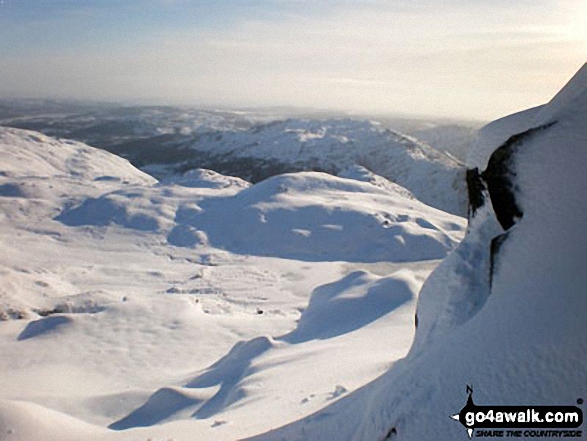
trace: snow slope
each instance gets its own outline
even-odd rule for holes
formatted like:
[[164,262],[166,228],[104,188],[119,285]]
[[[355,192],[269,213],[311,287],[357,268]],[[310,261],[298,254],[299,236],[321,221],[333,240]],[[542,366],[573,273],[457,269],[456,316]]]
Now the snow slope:
[[255,126],[245,131],[232,131],[202,135],[193,142],[186,144],[189,148],[210,155],[210,160],[217,161],[220,169],[228,163],[238,165],[239,160],[253,160],[261,162],[254,168],[257,174],[266,169],[264,177],[273,175],[271,169],[290,171],[321,170],[336,174],[351,167],[359,165],[407,189],[417,198],[424,203],[454,214],[465,214],[465,197],[463,183],[464,171],[460,163],[450,156],[436,150],[414,138],[386,129],[373,122],[348,119],[326,120],[307,120],[289,119]]
[[337,174],[355,166],[361,166],[406,188],[417,198],[427,204],[454,214],[466,215],[466,194],[463,183],[464,170],[461,162],[442,150],[463,150],[469,146],[472,134],[465,126],[447,126],[437,122],[421,134],[438,145],[437,149],[410,136],[400,132],[386,129],[378,122],[346,118],[285,118],[282,114],[253,111],[209,111],[165,106],[111,107],[100,105],[81,107],[55,103],[36,103],[40,108],[31,107],[30,103],[9,103],[5,105],[22,116],[0,119],[0,124],[42,131],[48,135],[79,140],[127,158],[136,166],[161,180],[191,169],[203,168],[255,182],[286,172],[319,171]]
[[0,237],[3,247],[0,265],[0,440],[113,440],[118,439],[231,440],[254,435],[304,417],[340,399],[382,374],[408,351],[414,334],[414,314],[418,290],[433,267],[455,247],[463,235],[464,220],[419,203],[405,190],[363,169],[351,169],[352,180],[314,172],[278,176],[253,186],[243,180],[200,169],[160,183],[122,159],[79,143],[55,140],[33,132],[0,128],[1,169],[0,174]]
[[[481,130],[481,138],[472,154],[473,163],[486,171],[480,176],[486,188],[482,193],[485,202],[476,210],[463,243],[428,278],[421,292],[417,308],[419,323],[415,343],[408,355],[375,381],[332,405],[294,424],[251,438],[257,440],[328,440],[332,439],[365,440],[450,440],[467,439],[465,428],[448,417],[459,412],[466,402],[466,385],[473,385],[476,405],[575,405],[584,395],[587,376],[585,353],[587,346],[586,295],[587,277],[583,267],[587,257],[587,236],[581,232],[587,220],[583,190],[587,184],[587,85],[585,65],[561,92],[546,105],[491,124]],[[508,184],[498,189],[496,182]],[[518,212],[512,219],[507,218],[512,212]]]
[[465,162],[467,158],[472,144],[476,137],[478,129],[477,126],[457,124],[431,124],[427,127],[414,130],[409,132],[410,135],[442,152],[448,153],[456,158],[460,161]]

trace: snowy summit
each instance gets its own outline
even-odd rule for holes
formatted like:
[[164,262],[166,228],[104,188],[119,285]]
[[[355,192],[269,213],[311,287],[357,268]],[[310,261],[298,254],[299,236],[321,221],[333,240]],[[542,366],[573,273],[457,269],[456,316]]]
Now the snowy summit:
[[[202,168],[169,175],[159,181],[119,157],[76,141],[60,140],[27,130],[0,128],[0,243],[0,441],[147,440],[390,440],[407,441],[468,439],[463,426],[450,418],[465,405],[467,385],[473,385],[477,404],[576,405],[587,383],[586,272],[587,236],[580,231],[587,219],[582,189],[587,185],[587,64],[548,104],[495,121],[482,129],[470,152],[466,174],[458,162],[402,134],[375,130],[369,122],[352,129],[374,143],[345,151],[353,136],[339,132],[342,123],[312,127],[289,121],[256,127],[259,143],[234,151],[242,136],[253,137],[254,128],[223,135],[214,146],[234,158],[281,160],[281,165],[315,161],[316,170],[331,164],[337,175],[314,171],[279,174],[256,183]],[[453,213],[462,211],[460,191],[467,186],[469,199],[469,223]],[[185,144],[185,149],[210,148],[214,144]],[[281,157],[274,148],[275,139],[286,145]]]

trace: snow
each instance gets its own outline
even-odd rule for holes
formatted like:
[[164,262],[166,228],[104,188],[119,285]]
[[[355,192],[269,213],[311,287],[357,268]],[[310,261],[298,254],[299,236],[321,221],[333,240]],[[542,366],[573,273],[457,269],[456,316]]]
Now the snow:
[[207,170],[195,170],[161,183],[130,165],[128,161],[77,142],[57,140],[33,132],[0,128],[2,159],[0,178],[0,236],[3,246],[0,265],[0,440],[91,440],[140,439],[208,440],[245,438],[294,421],[340,400],[386,371],[392,362],[406,355],[414,335],[414,315],[418,292],[427,275],[457,244],[464,233],[464,220],[420,203],[404,189],[362,168],[351,169],[352,179],[311,172],[277,176],[255,185]]
[[460,411],[466,401],[465,387],[472,384],[477,405],[574,405],[582,396],[587,379],[584,353],[587,349],[587,323],[584,316],[587,300],[584,294],[587,278],[583,267],[587,257],[587,239],[580,229],[587,221],[583,190],[587,184],[587,153],[586,146],[587,84],[583,69],[557,97],[540,109],[540,118],[537,109],[492,123],[482,130],[483,140],[472,153],[478,166],[486,162],[492,139],[494,150],[517,131],[554,119],[555,124],[520,142],[513,154],[513,192],[524,213],[502,238],[502,245],[490,256],[488,252],[492,239],[504,233],[495,216],[493,205],[504,201],[487,200],[471,220],[467,235],[455,252],[442,262],[423,285],[418,304],[419,325],[411,352],[380,377],[332,405],[288,426],[251,438],[257,440],[328,440],[333,438],[355,440],[378,439],[418,440],[429,439],[465,439],[466,434],[462,426],[448,417]]
[[541,126],[557,120],[560,117],[581,115],[587,91],[587,62],[561,90],[552,98],[548,104],[528,109],[500,119],[487,125],[480,130],[467,159],[469,167],[477,167],[481,170],[485,169],[490,156],[494,150],[506,141],[510,136],[527,131],[532,128]]
[[244,159],[261,160],[268,162],[273,167],[296,171],[323,170],[336,174],[352,167],[361,166],[407,189],[417,198],[424,203],[454,214],[465,214],[463,178],[464,172],[462,165],[451,156],[440,152],[412,137],[387,129],[382,129],[377,123],[350,119],[314,120],[288,119],[255,126],[247,130],[218,132],[200,136],[192,141],[186,141],[186,145],[193,150],[217,158],[222,163],[228,160],[238,163]]
[[537,114],[539,114],[543,106],[537,106],[499,119],[488,124],[480,129],[468,155],[467,160],[467,165],[471,168],[477,167],[480,171],[485,169],[492,153],[512,135],[523,132],[533,127],[533,121]]
[[[506,202],[489,189],[463,237],[465,220],[420,203],[416,192],[385,181],[374,168],[352,162],[337,176],[315,172],[282,174],[255,184],[202,169],[159,183],[121,159],[78,143],[56,140],[31,132],[0,128],[3,163],[0,172],[0,239],[4,245],[0,261],[0,440],[124,440],[128,439],[201,440],[458,440],[467,437],[462,425],[449,418],[466,404],[466,385],[473,385],[477,404],[574,405],[587,384],[586,295],[587,238],[580,229],[587,221],[583,190],[586,186],[587,86],[584,67],[551,103],[493,122],[481,130],[469,162],[483,172],[493,152],[514,135],[545,124],[549,127],[517,139],[508,162],[511,195],[523,213],[506,232],[496,216]],[[289,126],[292,158],[300,154],[299,148],[329,139],[329,129]],[[406,148],[396,158],[411,157],[414,180],[437,176],[427,169],[444,161],[423,160],[427,149]],[[269,136],[272,130],[282,133],[284,122],[261,129]]]
[[[236,253],[285,258],[300,260],[371,262],[389,260],[394,262],[442,258],[455,246],[460,237],[460,226],[452,217],[414,201],[407,201],[367,183],[334,177],[323,173],[306,172],[273,177],[240,192],[233,197],[213,200],[199,204],[203,211],[194,210],[178,211],[177,221],[189,225],[196,225],[205,231],[211,245]],[[434,218],[433,224],[424,220],[423,212],[430,213]],[[274,246],[277,238],[280,246]],[[233,222],[238,217],[239,223]]]
[[[22,116],[0,120],[0,124],[40,130],[50,135],[75,139],[100,147],[129,159],[137,167],[163,181],[167,181],[190,169],[204,168],[256,182],[285,172],[322,171],[336,175],[354,167],[361,166],[380,176],[405,188],[421,201],[444,211],[464,216],[466,212],[466,197],[463,164],[451,154],[441,150],[458,151],[468,148],[472,134],[468,127],[436,123],[421,135],[426,139],[430,139],[438,149],[402,132],[414,124],[419,127],[425,123],[415,121],[406,125],[397,121],[390,123],[390,127],[400,126],[401,131],[387,129],[375,121],[345,117],[312,119],[304,118],[286,118],[282,115],[255,112],[209,111],[169,107],[139,107],[89,108],[84,112],[77,108],[71,109],[69,114],[52,114],[50,105],[46,115],[38,114],[42,110],[29,108],[25,101]],[[20,103],[7,103],[17,107]]]
[[587,62],[579,70],[555,97],[545,106],[537,116],[537,124],[544,124],[555,119],[565,112],[569,114],[576,113],[584,104],[587,91]]
[[250,187],[249,183],[239,178],[229,176],[225,176],[211,170],[199,169],[192,169],[179,176],[173,176],[167,179],[162,183],[167,184],[173,184],[187,187],[204,188],[227,188],[231,187],[244,188]]
[[[0,134],[0,142],[3,146],[3,152],[2,176],[27,177],[28,172],[35,171],[31,177],[40,178],[46,178],[61,177],[65,179],[76,180],[86,185],[91,181],[111,181],[139,185],[153,184],[155,180],[151,177],[138,171],[125,160],[103,151],[91,148],[81,143],[73,141],[59,141],[45,136],[40,133],[7,128],[3,128]],[[31,148],[37,144],[39,148]]]
[[471,146],[477,134],[477,130],[476,126],[456,124],[431,124],[427,127],[409,131],[409,134],[422,142],[426,143],[438,150],[449,154],[462,162],[466,162],[467,157]]

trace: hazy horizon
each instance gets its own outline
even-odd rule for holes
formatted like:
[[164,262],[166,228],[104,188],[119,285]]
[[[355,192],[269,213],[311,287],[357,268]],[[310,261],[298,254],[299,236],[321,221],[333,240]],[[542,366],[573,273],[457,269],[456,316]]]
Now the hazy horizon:
[[201,1],[175,0],[130,0],[121,4],[113,0],[59,0],[48,2],[37,0],[5,0],[0,3],[0,98],[42,98],[234,108],[291,107],[374,115],[408,115],[470,120],[489,120],[548,101],[584,63],[587,46],[587,17],[581,0],[533,1],[476,0],[469,2],[450,0],[438,5],[421,0],[393,2],[375,0],[311,2],[307,0]]

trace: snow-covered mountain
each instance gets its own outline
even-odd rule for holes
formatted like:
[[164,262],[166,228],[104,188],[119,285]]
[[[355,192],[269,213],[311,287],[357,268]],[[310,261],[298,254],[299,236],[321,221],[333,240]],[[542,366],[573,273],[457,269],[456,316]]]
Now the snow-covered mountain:
[[[158,181],[122,159],[74,141],[58,141],[30,131],[0,128],[0,239],[3,246],[0,262],[0,440],[125,440],[129,439],[218,440],[456,440],[468,437],[462,425],[450,418],[466,404],[466,387],[472,384],[477,404],[576,405],[587,383],[586,275],[587,237],[580,231],[587,218],[582,189],[587,185],[587,64],[548,104],[493,122],[481,130],[468,159],[469,225],[464,239],[464,219],[420,203],[423,178],[437,179],[433,192],[445,191],[457,167],[409,137],[363,122],[342,134],[324,123],[285,121],[226,131],[219,139],[189,134],[178,151],[198,151],[198,138],[237,161],[280,158],[281,164],[296,164],[296,158],[344,164],[338,176],[316,171],[277,175],[256,184],[208,170],[196,169]],[[374,173],[378,165],[403,171],[407,189]],[[353,130],[369,143],[347,150]],[[241,145],[242,135],[256,130],[259,144]],[[273,149],[274,140],[283,142],[278,156]],[[359,161],[358,151],[373,162]]]
[[431,127],[422,128],[409,132],[410,135],[442,152],[448,153],[464,163],[468,156],[471,146],[477,135],[477,126],[458,124],[444,124],[442,125],[431,125]]
[[254,438],[258,440],[324,440],[337,439],[360,440],[450,440],[467,439],[467,432],[460,423],[448,417],[461,411],[467,400],[466,387],[472,384],[476,405],[557,405],[574,406],[581,403],[587,381],[587,319],[586,274],[583,268],[587,258],[587,237],[581,228],[587,221],[583,190],[587,184],[587,63],[548,104],[501,119],[483,128],[470,156],[471,168],[468,175],[471,217],[467,235],[454,253],[445,259],[426,281],[420,293],[417,310],[419,324],[410,354],[377,380],[334,404],[296,423]]
[[[180,167],[193,168],[206,155],[206,165],[213,169],[226,173],[236,174],[249,180],[257,181],[280,172],[319,170],[334,174],[340,173],[351,167],[359,165],[407,189],[417,198],[424,203],[454,214],[463,214],[465,205],[464,170],[461,164],[449,156],[419,142],[415,139],[390,130],[381,129],[377,124],[369,121],[345,120],[294,120],[290,119],[256,126],[244,131],[230,131],[201,135],[195,140],[186,141],[185,148],[199,153],[193,165],[189,160]],[[247,164],[248,176],[243,176],[243,164]]]
[[[407,189],[422,202],[451,213],[464,216],[466,212],[466,192],[464,184],[464,167],[460,161],[410,136],[388,129],[373,121],[347,118],[318,119],[282,118],[258,112],[238,112],[206,111],[168,107],[89,108],[85,113],[74,107],[64,114],[36,115],[27,107],[20,112],[24,115],[0,119],[5,125],[42,131],[49,135],[82,141],[129,159],[131,163],[159,179],[174,177],[192,169],[207,168],[226,175],[237,176],[251,182],[258,182],[269,177],[288,172],[321,171],[336,175],[356,166],[361,166]],[[440,126],[423,131],[442,144],[444,150],[452,151],[467,143],[458,126]]]
[[345,178],[317,172],[278,175],[257,184],[199,169],[159,182],[132,166],[127,160],[74,141],[56,140],[34,132],[0,127],[0,239],[3,249],[0,259],[0,440],[111,440],[120,439],[229,440],[251,436],[302,418],[336,401],[385,372],[391,362],[406,355],[413,337],[415,304],[421,284],[438,262],[454,249],[464,233],[465,220],[422,204],[408,191],[357,165],[345,171]]

